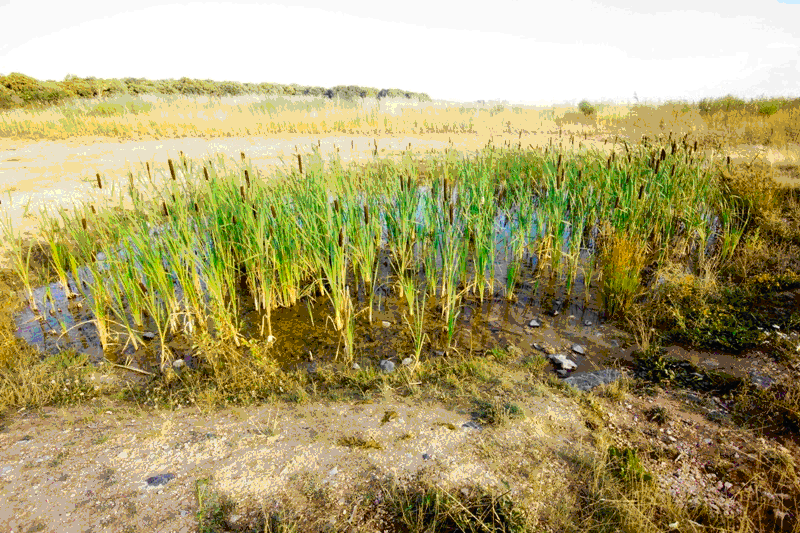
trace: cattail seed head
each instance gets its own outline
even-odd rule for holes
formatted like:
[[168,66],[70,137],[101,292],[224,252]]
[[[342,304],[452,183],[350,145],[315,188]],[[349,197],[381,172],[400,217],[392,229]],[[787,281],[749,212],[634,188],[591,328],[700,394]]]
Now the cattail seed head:
[[162,200],[162,215],[165,217],[167,217],[169,213],[168,212],[167,207],[165,201]]
[[87,222],[85,217],[81,219],[81,222],[83,230],[86,231],[87,229]]
[[197,202],[194,202],[194,208],[196,212],[199,212],[199,206]]
[[203,169],[205,181],[209,181],[209,174],[207,169],[204,165]]
[[664,148],[662,148],[661,153],[661,158],[660,156],[661,161],[665,160],[666,158],[666,152]]
[[244,171],[245,180],[247,184],[247,187],[250,188],[251,186],[249,172],[246,168]]
[[339,232],[338,241],[339,248],[343,248],[344,244],[344,228],[342,227]]
[[641,200],[643,195],[644,187],[645,187],[643,183],[640,187],[639,193],[638,195],[638,199]]
[[299,171],[300,174],[303,174],[302,159],[302,158],[301,154],[297,154],[298,163]]
[[338,214],[340,212],[340,208],[339,204],[338,199],[334,199],[334,212]]
[[695,139],[693,148],[694,152],[697,152],[698,148],[698,141],[696,140]]
[[245,202],[246,201],[245,192],[244,186],[240,186],[240,194],[243,202]]
[[103,188],[101,177],[99,173],[96,173],[96,177],[99,190]]
[[277,219],[277,213],[274,205],[270,205],[270,209],[273,217],[275,219]]
[[168,164],[172,180],[176,180],[176,173],[174,167],[174,165],[172,159],[168,159]]
[[731,160],[730,156],[727,156],[727,165],[729,168],[731,164]]
[[656,176],[659,172],[660,166],[662,160],[660,159],[658,159],[656,163],[655,172]]
[[149,162],[146,162],[146,168],[148,176],[149,179],[152,180],[151,170],[150,167]]
[[450,203],[449,206],[449,221],[451,226],[453,225],[454,221],[454,207],[452,203]]
[[243,163],[246,159],[245,153],[243,151],[239,153],[241,154],[240,155],[242,161]]
[[363,209],[365,225],[369,225],[370,221],[369,212],[369,208],[367,204],[365,203],[363,207]]

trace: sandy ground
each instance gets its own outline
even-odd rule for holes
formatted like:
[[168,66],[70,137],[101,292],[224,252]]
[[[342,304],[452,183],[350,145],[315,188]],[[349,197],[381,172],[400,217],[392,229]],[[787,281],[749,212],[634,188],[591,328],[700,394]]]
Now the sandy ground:
[[[353,524],[367,525],[366,531],[383,529],[379,518],[369,515],[380,484],[390,478],[408,479],[424,470],[432,481],[444,487],[478,486],[502,489],[497,461],[508,466],[509,458],[501,453],[502,448],[525,442],[536,446],[513,457],[514,467],[530,465],[536,455],[567,453],[588,435],[574,404],[569,398],[533,397],[522,407],[529,416],[505,428],[471,427],[469,413],[412,398],[350,404],[269,405],[204,414],[190,408],[169,412],[147,412],[118,406],[96,405],[70,409],[46,409],[37,413],[21,413],[0,434],[0,487],[5,496],[0,507],[0,530],[11,532],[38,531],[69,532],[133,531],[196,531],[198,504],[195,481],[212,478],[214,488],[257,510],[264,505],[269,511],[287,499],[302,510],[305,496],[315,499],[311,507],[335,507],[333,517],[346,513]],[[372,441],[381,449],[361,449],[341,445],[341,439],[356,436]],[[147,479],[163,474],[175,476],[162,485],[149,486]],[[496,451],[486,453],[489,440],[497,445]],[[541,476],[560,477],[559,471],[549,471]],[[386,422],[386,412],[397,414]]]

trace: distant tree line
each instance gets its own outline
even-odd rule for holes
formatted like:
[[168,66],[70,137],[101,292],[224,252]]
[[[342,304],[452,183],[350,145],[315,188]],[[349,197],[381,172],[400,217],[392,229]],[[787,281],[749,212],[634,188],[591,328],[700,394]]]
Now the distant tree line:
[[221,97],[249,94],[284,95],[290,96],[303,95],[351,100],[362,98],[403,98],[429,101],[430,97],[425,93],[418,93],[396,89],[380,89],[356,86],[337,86],[330,88],[292,84],[222,82],[186,78],[161,80],[150,80],[143,78],[103,79],[91,77],[85,78],[69,75],[62,81],[42,81],[20,73],[0,76],[0,110],[19,107],[55,105],[67,99],[103,97],[125,94],[133,95],[154,94]]

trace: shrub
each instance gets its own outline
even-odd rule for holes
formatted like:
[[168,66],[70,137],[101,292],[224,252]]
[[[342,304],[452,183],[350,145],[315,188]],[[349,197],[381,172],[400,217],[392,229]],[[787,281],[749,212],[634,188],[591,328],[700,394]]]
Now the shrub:
[[586,100],[582,100],[578,105],[578,109],[587,117],[592,115],[596,113],[596,109],[591,103]]

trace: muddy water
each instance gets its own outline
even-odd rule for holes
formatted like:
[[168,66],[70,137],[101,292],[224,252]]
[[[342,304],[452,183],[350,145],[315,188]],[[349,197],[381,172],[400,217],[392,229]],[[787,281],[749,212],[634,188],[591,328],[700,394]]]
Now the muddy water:
[[[587,300],[585,282],[579,275],[571,294],[564,291],[563,282],[533,283],[532,260],[526,258],[514,299],[506,298],[501,278],[495,279],[496,290],[487,292],[482,302],[476,295],[466,295],[461,308],[452,353],[482,353],[489,349],[514,345],[526,354],[567,353],[578,365],[578,371],[591,371],[610,366],[618,356],[626,354],[619,344],[620,332],[602,323],[599,302],[593,297]],[[71,349],[88,354],[94,362],[106,357],[113,361],[147,368],[156,362],[154,355],[160,352],[160,341],[154,327],[149,327],[153,339],[137,349],[127,342],[124,332],[117,331],[121,343],[103,350],[86,303],[79,297],[69,301],[59,283],[33,291],[39,314],[27,307],[15,316],[19,336],[48,353]],[[414,352],[414,340],[410,329],[407,303],[393,289],[395,278],[387,261],[382,262],[370,322],[368,311],[369,303],[365,289],[353,280],[350,286],[357,287],[354,307],[358,314],[355,320],[355,359],[363,367],[388,359],[398,364]],[[308,297],[293,307],[274,310],[271,316],[272,332],[276,340],[270,353],[285,370],[304,369],[314,371],[318,364],[339,360],[343,347],[341,335],[332,328],[333,308],[326,297]],[[441,304],[434,295],[427,301],[425,331],[428,339],[423,350],[423,358],[441,356],[447,349],[446,328],[441,316]],[[249,296],[243,293],[240,310],[243,334],[247,339],[266,336],[264,315],[256,311]],[[188,363],[194,363],[191,337],[182,334],[165,340],[171,350]],[[85,268],[80,281],[84,288],[94,282]],[[585,355],[573,353],[572,344],[581,344],[587,349]],[[504,273],[508,265],[501,259],[496,272]],[[536,317],[543,325],[535,328],[528,325]],[[71,283],[72,292],[80,292],[80,287]]]

